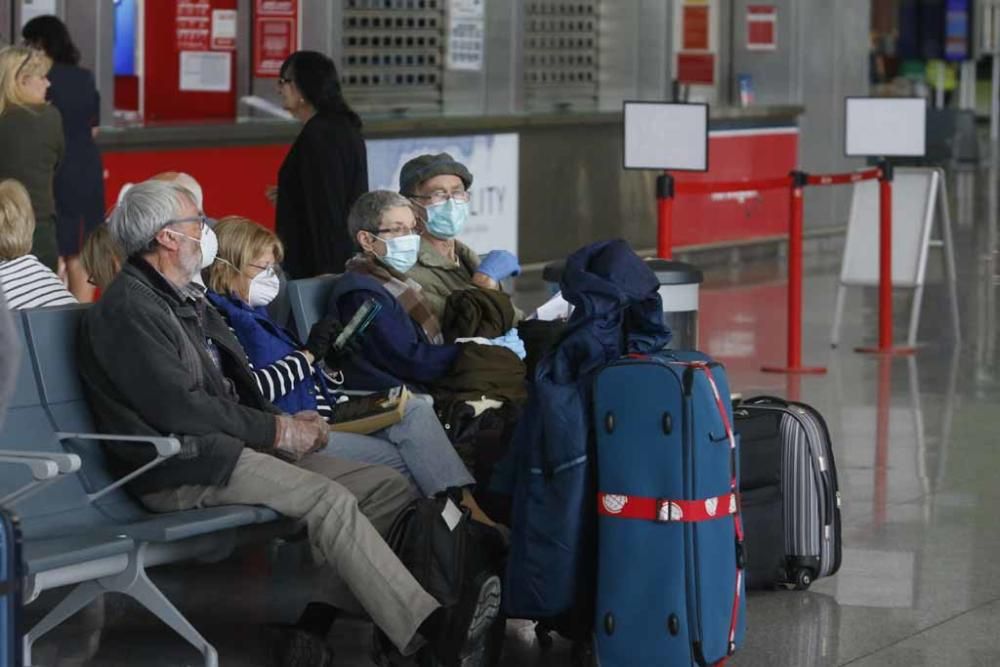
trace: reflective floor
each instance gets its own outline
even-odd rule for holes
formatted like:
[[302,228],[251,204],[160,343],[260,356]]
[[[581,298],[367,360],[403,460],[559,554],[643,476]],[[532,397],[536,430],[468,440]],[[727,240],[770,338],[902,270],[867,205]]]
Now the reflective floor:
[[[759,366],[784,361],[784,266],[777,261],[712,272],[702,296],[701,347],[727,363],[735,391],[797,396],[821,409],[833,433],[843,501],[844,568],[836,576],[816,582],[808,593],[784,591],[750,595],[748,641],[730,665],[1000,666],[1000,381],[996,345],[997,270],[995,263],[997,201],[995,194],[955,203],[962,342],[958,347],[950,339],[949,306],[936,256],[932,252],[920,331],[921,348],[915,358],[881,361],[852,352],[854,346],[874,339],[876,314],[875,291],[853,290],[848,298],[841,348],[830,350],[830,333],[840,254],[835,246],[809,254],[805,291],[805,362],[828,366],[827,375],[794,379],[760,373]],[[309,596],[315,575],[300,573],[293,548],[270,554],[259,548],[218,564],[156,569],[152,577],[219,650],[222,665],[267,665],[261,627],[269,621],[291,621]],[[44,638],[35,648],[37,665],[199,665],[199,656],[168,629],[130,601],[110,596]],[[544,653],[536,643],[531,624],[510,622],[503,665],[570,665],[570,647],[560,642]],[[340,665],[367,665],[368,624],[346,618],[336,624],[331,639]],[[951,178],[952,193],[987,192],[1000,178],[989,171]],[[897,301],[897,339],[904,338],[909,302],[904,293]],[[29,623],[36,621],[61,593],[57,591],[29,606]],[[525,284],[524,301],[538,301],[542,292]]]

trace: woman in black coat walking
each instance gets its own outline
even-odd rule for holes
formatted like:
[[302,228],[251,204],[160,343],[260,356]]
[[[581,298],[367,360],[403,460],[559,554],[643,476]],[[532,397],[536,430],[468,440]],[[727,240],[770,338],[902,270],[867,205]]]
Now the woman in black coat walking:
[[368,190],[366,149],[361,133],[361,120],[344,99],[336,69],[331,59],[315,51],[299,51],[288,57],[281,67],[278,85],[283,107],[305,124],[278,171],[276,230],[285,247],[284,272],[292,279],[304,278],[326,273],[342,273],[346,262],[354,253],[354,246],[347,229],[347,213],[359,196]]
[[57,17],[47,15],[31,19],[22,30],[22,37],[33,47],[43,50],[54,63],[48,74],[51,85],[48,91],[49,99],[61,114],[65,145],[65,155],[55,174],[54,191],[57,218],[56,228],[61,270],[64,264],[70,291],[82,302],[92,301],[94,292],[79,257],[83,242],[87,235],[102,223],[104,215],[104,194],[103,169],[100,154],[94,140],[99,122],[100,98],[91,72],[78,66],[80,55],[65,25]]

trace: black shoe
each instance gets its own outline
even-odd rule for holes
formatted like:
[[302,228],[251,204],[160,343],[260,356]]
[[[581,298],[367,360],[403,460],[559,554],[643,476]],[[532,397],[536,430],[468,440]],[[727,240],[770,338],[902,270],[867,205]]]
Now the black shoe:
[[469,595],[460,601],[452,613],[451,631],[445,645],[445,655],[438,654],[445,665],[458,665],[462,667],[475,667],[486,663],[486,646],[490,631],[499,614],[501,598],[501,579],[495,574],[483,572],[470,588]]
[[323,638],[292,625],[283,626],[275,625],[268,626],[270,657],[269,664],[275,667],[333,667],[333,652]]

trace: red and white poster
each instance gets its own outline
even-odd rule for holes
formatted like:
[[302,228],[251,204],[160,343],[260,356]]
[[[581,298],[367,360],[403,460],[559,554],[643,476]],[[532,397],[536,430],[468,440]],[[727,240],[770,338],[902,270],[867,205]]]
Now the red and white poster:
[[177,3],[175,23],[177,50],[182,51],[208,51],[210,47],[211,21],[212,6],[210,0],[188,0]]
[[254,16],[254,39],[253,43],[254,63],[254,76],[260,78],[278,78],[282,62],[298,49],[298,0],[256,0]]
[[213,9],[212,13],[211,30],[211,46],[213,50],[235,51],[236,47],[238,12],[232,9]]
[[709,6],[685,5],[683,9],[683,50],[690,51],[708,50],[710,46],[710,10]]
[[677,57],[677,79],[679,83],[690,85],[714,85],[715,56],[711,53],[680,53]]
[[777,51],[777,8],[773,5],[748,5],[746,18],[747,38],[747,49],[754,51]]

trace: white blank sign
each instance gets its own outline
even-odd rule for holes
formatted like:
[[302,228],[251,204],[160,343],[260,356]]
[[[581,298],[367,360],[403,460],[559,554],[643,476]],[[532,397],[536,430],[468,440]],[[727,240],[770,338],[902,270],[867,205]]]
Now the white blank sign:
[[922,98],[847,98],[846,109],[846,155],[860,157],[925,156],[926,101]]
[[[892,283],[898,287],[914,287],[923,283],[927,249],[933,222],[939,177],[937,171],[926,169],[896,168],[892,190]],[[874,286],[879,284],[879,186],[877,181],[869,180],[854,184],[840,283],[849,285]]]
[[629,169],[644,169],[698,171],[706,171],[708,167],[708,106],[703,104],[689,104],[624,102],[624,168]]

